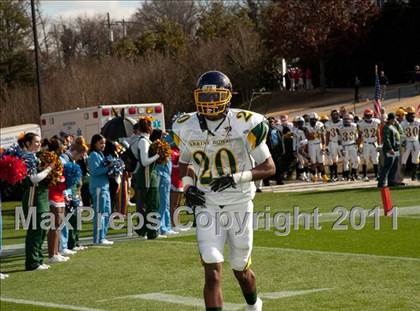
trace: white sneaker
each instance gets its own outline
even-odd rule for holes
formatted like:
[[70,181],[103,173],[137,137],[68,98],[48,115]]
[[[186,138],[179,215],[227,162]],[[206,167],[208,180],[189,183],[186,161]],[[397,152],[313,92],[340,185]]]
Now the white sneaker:
[[159,239],[163,239],[167,238],[167,235],[164,235],[160,234],[155,238]]
[[363,178],[363,181],[369,181],[369,177],[367,176]]
[[9,275],[8,274],[4,274],[0,273],[0,280],[3,280],[9,277]]
[[190,228],[184,228],[180,227],[176,227],[175,226],[174,231],[179,233],[180,232],[186,232],[192,229]]
[[45,270],[49,269],[50,266],[43,264],[39,265],[35,270]]
[[170,230],[166,232],[166,235],[176,235],[180,233],[173,230]]
[[261,299],[259,298],[257,298],[257,300],[255,304],[253,305],[247,305],[246,303],[245,310],[246,311],[262,311],[262,307],[263,303]]
[[60,254],[58,255],[56,256],[58,256],[65,261],[71,260],[70,259],[70,257],[63,256]]
[[63,258],[69,258],[67,257],[60,256],[58,255],[53,255],[55,256],[49,257],[48,262],[51,263],[55,263],[64,262],[68,260]]
[[75,251],[79,251],[87,249],[89,247],[83,246],[77,246],[72,249]]
[[112,245],[115,243],[112,241],[110,241],[106,239],[104,239],[98,244],[105,245]]
[[77,253],[78,252],[67,249],[65,249],[61,251],[61,255],[64,256],[69,256],[73,255]]

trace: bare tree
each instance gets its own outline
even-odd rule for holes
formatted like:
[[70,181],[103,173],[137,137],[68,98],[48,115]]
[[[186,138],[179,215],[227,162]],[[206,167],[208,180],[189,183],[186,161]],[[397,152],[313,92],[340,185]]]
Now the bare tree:
[[183,1],[169,0],[167,1],[145,1],[140,9],[138,9],[131,20],[134,24],[131,28],[131,33],[142,33],[147,30],[152,31],[160,31],[162,19],[166,19],[181,26],[184,33],[191,37],[193,36],[197,27],[197,14],[198,10],[196,1]]

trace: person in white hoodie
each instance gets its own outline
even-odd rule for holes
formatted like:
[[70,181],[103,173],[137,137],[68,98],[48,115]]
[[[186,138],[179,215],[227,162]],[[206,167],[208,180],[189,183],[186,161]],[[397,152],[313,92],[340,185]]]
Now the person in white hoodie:
[[[159,202],[158,177],[156,172],[153,168],[155,161],[159,158],[159,154],[149,156],[149,150],[151,145],[150,136],[152,132],[151,117],[142,117],[134,127],[135,133],[138,133],[138,138],[136,142],[130,145],[130,147],[133,153],[138,160],[138,163],[133,175],[135,184],[135,192],[137,211],[143,215],[145,221],[143,227],[136,230],[136,233],[143,238],[153,239],[158,237],[158,227],[154,230],[146,227],[146,214],[150,212],[159,212]],[[132,141],[136,141],[134,137]]]

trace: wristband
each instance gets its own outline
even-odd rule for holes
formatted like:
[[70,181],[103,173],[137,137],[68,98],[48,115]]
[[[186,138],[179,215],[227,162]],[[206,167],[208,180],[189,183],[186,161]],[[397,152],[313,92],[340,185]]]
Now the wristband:
[[244,171],[242,172],[236,173],[232,175],[233,178],[235,183],[237,184],[240,183],[251,182],[253,179],[252,172],[250,171]]
[[186,189],[190,186],[194,185],[194,181],[192,177],[187,175],[188,176],[184,176],[182,179],[183,186],[183,190],[186,191]]

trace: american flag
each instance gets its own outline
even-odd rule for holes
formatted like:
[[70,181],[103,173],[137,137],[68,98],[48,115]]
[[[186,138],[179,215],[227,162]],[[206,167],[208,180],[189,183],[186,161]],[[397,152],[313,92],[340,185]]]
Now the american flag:
[[381,115],[381,111],[382,107],[381,100],[381,90],[379,78],[377,71],[376,70],[375,77],[375,88],[374,103],[374,107],[375,115],[378,119]]

